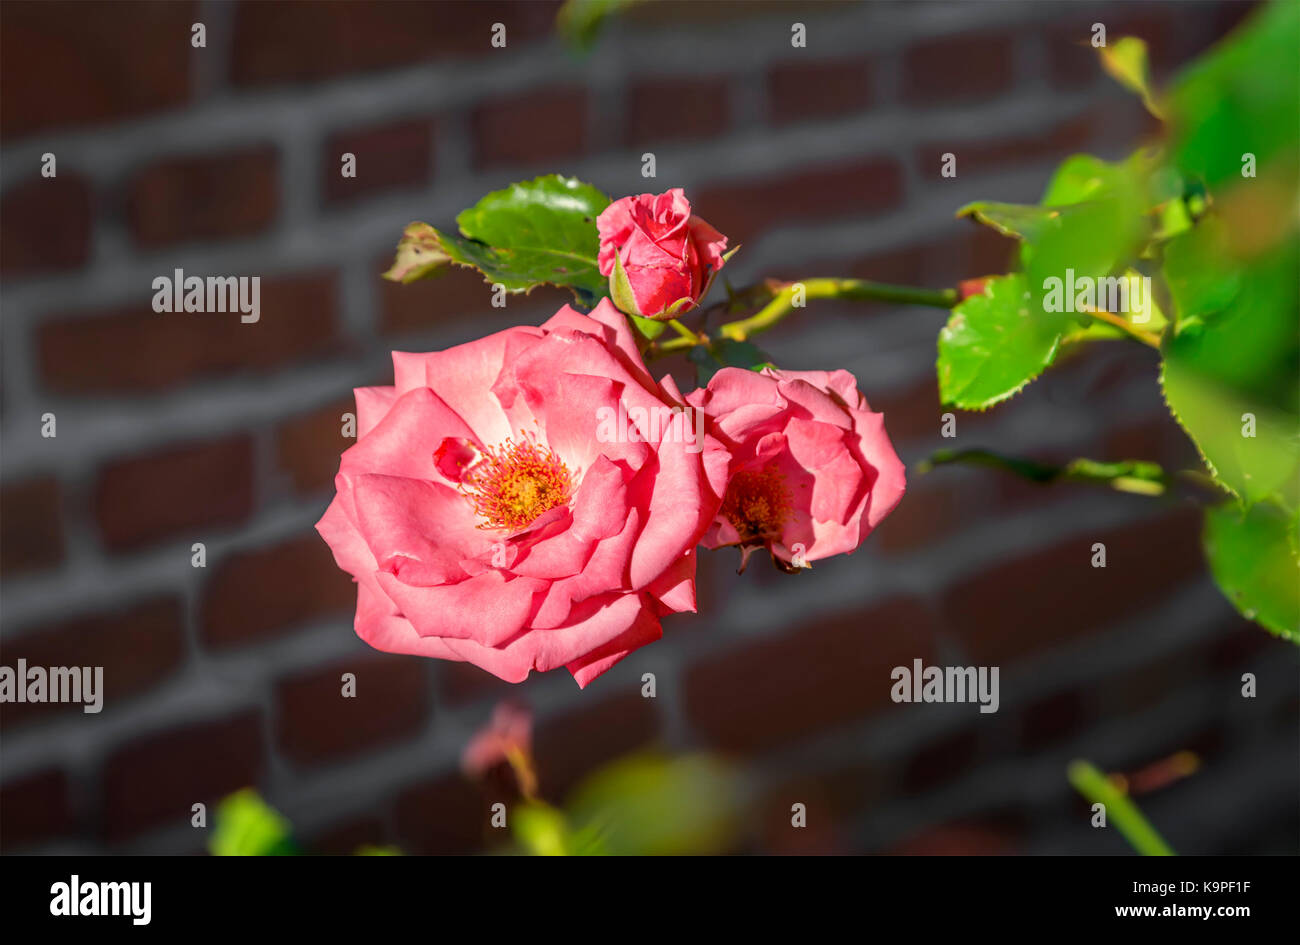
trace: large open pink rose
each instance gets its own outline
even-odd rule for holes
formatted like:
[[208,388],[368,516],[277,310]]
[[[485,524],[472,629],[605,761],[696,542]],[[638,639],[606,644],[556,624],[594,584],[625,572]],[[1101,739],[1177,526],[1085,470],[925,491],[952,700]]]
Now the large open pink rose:
[[726,237],[691,212],[691,205],[680,187],[658,195],[645,194],[625,197],[611,203],[596,219],[600,238],[598,263],[601,274],[610,277],[611,292],[618,307],[629,314],[660,319],[675,317],[696,306],[709,287],[715,273],[725,264]]
[[[395,386],[357,389],[358,442],[342,454],[336,497],[317,526],[340,565],[359,585],[355,629],[364,640],[381,650],[472,662],[508,681],[521,682],[531,671],[565,666],[582,687],[630,652],[661,636],[660,616],[694,609],[695,547],[718,507],[726,455],[715,442],[700,443],[671,378],[657,385],[646,370],[624,317],[606,300],[588,317],[566,306],[540,327],[518,326],[445,351],[423,354],[394,352]],[[636,435],[598,437],[601,417],[635,418],[618,429],[646,428]]]
[[709,430],[731,453],[730,474],[723,505],[702,543],[709,549],[738,544],[746,558],[756,548],[768,547],[775,560],[792,567],[840,553],[853,551],[902,498],[905,486],[904,468],[885,433],[883,415],[871,412],[852,374],[846,371],[784,371],[767,368],[760,372],[724,367],[703,388],[692,392],[687,401],[707,414]]

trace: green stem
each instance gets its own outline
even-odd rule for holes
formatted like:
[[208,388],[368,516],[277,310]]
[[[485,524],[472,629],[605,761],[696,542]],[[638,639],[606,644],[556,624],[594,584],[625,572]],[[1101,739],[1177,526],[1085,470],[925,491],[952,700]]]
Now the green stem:
[[1083,458],[1074,460],[1064,465],[1055,465],[1005,456],[985,450],[972,449],[968,450],[938,450],[917,466],[918,472],[923,474],[940,465],[959,463],[1004,469],[1031,481],[1044,484],[1060,481],[1085,482],[1106,485],[1119,491],[1152,496],[1162,495],[1172,483],[1159,464],[1145,461],[1102,462]]
[[771,283],[773,296],[759,311],[748,317],[722,325],[719,330],[722,336],[741,342],[753,335],[774,326],[793,310],[796,291],[802,285],[804,299],[844,298],[858,300],[872,300],[903,304],[912,304],[941,308],[951,308],[960,300],[959,293],[953,289],[933,290],[844,278],[816,278],[790,283]]
[[1068,778],[1073,787],[1087,800],[1104,805],[1108,822],[1116,827],[1138,854],[1146,856],[1171,856],[1176,855],[1128,796],[1123,793],[1094,765],[1086,761],[1076,760],[1068,766]]

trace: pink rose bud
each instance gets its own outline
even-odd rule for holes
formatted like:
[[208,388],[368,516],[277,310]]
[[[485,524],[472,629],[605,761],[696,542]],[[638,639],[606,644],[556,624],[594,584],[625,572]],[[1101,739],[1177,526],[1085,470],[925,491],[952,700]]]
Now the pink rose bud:
[[852,552],[900,501],[905,490],[905,470],[885,432],[883,414],[872,412],[848,371],[784,371],[766,368],[760,373],[731,367],[718,371],[705,388],[692,391],[687,402],[706,413],[710,432],[731,454],[728,482],[720,511],[701,542],[706,547],[740,546],[743,561],[755,550],[766,547],[780,567],[790,571],[831,555]]
[[600,240],[598,263],[601,274],[610,277],[611,295],[616,306],[625,313],[662,320],[671,319],[694,308],[709,289],[714,274],[725,264],[728,239],[691,212],[691,205],[679,187],[658,195],[647,194],[625,197],[610,204],[596,219]]

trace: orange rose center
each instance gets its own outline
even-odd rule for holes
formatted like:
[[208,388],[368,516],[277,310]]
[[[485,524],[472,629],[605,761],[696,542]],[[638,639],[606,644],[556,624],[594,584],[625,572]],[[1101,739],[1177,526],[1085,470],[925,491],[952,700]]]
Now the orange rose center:
[[518,443],[509,438],[500,446],[486,449],[482,458],[462,483],[462,489],[483,521],[481,528],[517,530],[525,527],[550,509],[567,504],[573,493],[573,479],[565,464],[547,448],[529,440]]
[[738,530],[742,541],[767,540],[777,538],[791,514],[791,498],[783,474],[773,466],[762,470],[738,472],[730,481],[720,513]]

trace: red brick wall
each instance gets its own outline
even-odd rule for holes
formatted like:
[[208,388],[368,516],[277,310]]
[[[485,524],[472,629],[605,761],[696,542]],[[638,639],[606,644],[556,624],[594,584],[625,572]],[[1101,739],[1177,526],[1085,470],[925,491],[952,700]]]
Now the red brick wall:
[[[459,748],[502,695],[522,696],[536,707],[542,789],[556,799],[600,763],[647,744],[724,752],[744,767],[756,804],[740,847],[760,851],[1119,852],[1116,836],[1090,830],[1063,774],[1076,754],[1122,769],[1189,747],[1202,752],[1203,773],[1148,800],[1152,818],[1185,853],[1295,851],[1294,653],[1236,617],[1205,576],[1190,506],[1072,487],[1041,490],[985,472],[950,468],[916,476],[902,505],[860,552],[793,579],[756,567],[738,579],[729,553],[702,557],[700,616],[669,619],[664,636],[581,693],[563,673],[511,687],[471,668],[370,652],[351,632],[352,586],[311,528],[328,500],[353,386],[390,380],[389,351],[439,348],[550,313],[565,297],[542,290],[493,310],[479,277],[461,271],[417,286],[391,286],[377,277],[410,219],[444,223],[484,192],[533,173],[564,170],[618,194],[685,185],[701,214],[743,244],[731,280],[844,274],[938,286],[1001,269],[1011,245],[951,216],[973,198],[1034,200],[1057,159],[1082,148],[1115,158],[1151,128],[1137,104],[1101,76],[1085,43],[1093,21],[1147,38],[1162,76],[1217,38],[1246,11],[1240,4],[657,4],[615,25],[588,59],[571,57],[552,35],[553,3],[10,3],[0,6],[3,330],[0,485],[3,663],[104,665],[107,694],[102,714],[31,705],[0,707],[0,849],[187,853],[204,848],[189,808],[254,783],[326,852],[391,841],[412,852],[472,851],[492,840],[484,812],[500,791],[467,783],[455,770]],[[958,416],[958,444],[1049,458],[1150,458],[1185,466],[1196,459],[1161,404],[1149,351],[1112,347],[1085,353],[991,414]],[[939,312],[831,304],[810,306],[765,340],[785,366],[853,369],[909,465],[943,445],[932,364]],[[889,668],[916,659],[1001,665],[1002,709],[987,717],[966,706],[897,706],[887,699]],[[150,281],[179,267],[189,274],[260,275],[262,318],[152,312]],[[1259,699],[1237,696],[1241,671],[1260,675]],[[958,178],[939,178],[940,154],[958,155]],[[1107,569],[1088,566],[1093,541],[1108,545]],[[789,827],[793,802],[809,805],[809,827]],[[808,25],[808,48],[790,48],[793,21]],[[339,698],[343,672],[356,674],[358,699]],[[357,155],[357,178],[339,176],[340,153]],[[640,698],[642,673],[656,673],[658,698]],[[640,177],[643,152],[656,153],[657,180]],[[507,24],[507,48],[489,46],[492,23]],[[193,22],[207,26],[207,48],[190,47]],[[44,153],[57,155],[57,178],[40,177]],[[206,544],[206,568],[190,567],[193,543]],[[42,414],[57,415],[57,437],[41,437]]]

